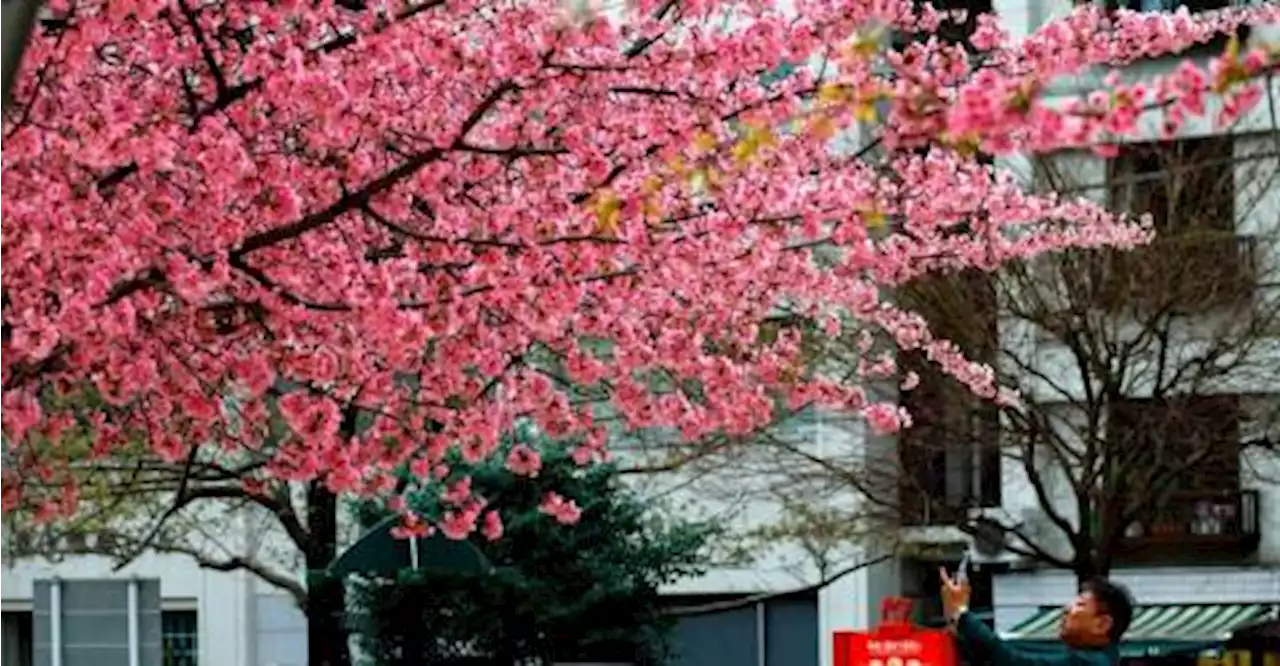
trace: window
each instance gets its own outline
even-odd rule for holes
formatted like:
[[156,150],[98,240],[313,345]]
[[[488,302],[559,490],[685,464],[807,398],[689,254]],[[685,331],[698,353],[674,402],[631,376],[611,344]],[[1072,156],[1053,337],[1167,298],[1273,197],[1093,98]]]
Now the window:
[[[966,14],[964,21],[945,20],[934,33],[903,34],[899,33],[893,36],[893,47],[900,50],[912,41],[925,40],[932,35],[936,35],[941,42],[954,45],[963,45],[968,50],[973,51],[970,40],[977,27],[977,19],[979,15],[993,13],[993,5],[991,0],[934,0],[931,4],[937,9],[944,12],[948,11],[963,10]],[[916,2],[917,7],[922,3]]]
[[[196,611],[163,611],[161,615],[163,666],[198,666],[197,615]],[[30,611],[4,611],[3,616],[3,634],[0,638],[0,666],[33,666],[33,617]]]
[[1235,231],[1235,172],[1233,168],[1233,142],[1230,137],[1216,136],[1205,138],[1165,142],[1127,145],[1109,167],[1113,206],[1118,210],[1151,214],[1158,230],[1179,232],[1195,229]]
[[[920,378],[918,387],[901,395],[900,402],[912,415],[913,425],[899,436],[899,451],[904,479],[901,485],[902,518],[912,524],[954,523],[967,508],[1000,506],[1001,500],[1001,454],[999,444],[999,409],[973,395],[917,352],[907,352],[898,358],[902,370],[915,372]],[[990,276],[976,270],[918,280],[900,294],[904,305],[933,321],[935,335],[955,342],[973,360],[993,362],[998,346],[998,299]]]
[[1118,516],[1126,522],[1110,526],[1124,530],[1122,540],[1118,545],[1117,557],[1167,561],[1183,559],[1207,563],[1219,558],[1229,562],[1253,552],[1258,544],[1257,495],[1240,489],[1240,414],[1237,395],[1128,400],[1111,406],[1103,462],[1106,502],[1094,517],[1095,527],[1103,527],[1103,516]]
[[969,47],[971,38],[977,27],[977,17],[983,14],[993,13],[993,4],[991,0],[938,0],[932,3],[935,8],[945,11],[962,10],[966,13],[964,21],[945,21],[939,27],[937,34],[940,40],[952,44],[961,44]]
[[32,666],[33,647],[32,642],[32,614],[27,611],[4,611],[2,617],[2,626],[3,634],[0,638],[0,666]]
[[[1117,477],[1113,482],[1134,493],[1156,493],[1162,490],[1181,491],[1208,491],[1239,490],[1240,474],[1239,448],[1240,436],[1240,409],[1238,396],[1233,395],[1168,397],[1157,399],[1131,399],[1112,405],[1108,419],[1106,455]],[[1143,487],[1145,481],[1160,483],[1164,488]]]
[[929,411],[916,404],[913,416],[917,423],[902,435],[901,452],[906,480],[901,490],[907,522],[919,524],[950,524],[960,518],[967,508],[998,507],[1001,502],[1001,457],[995,434],[983,420],[988,414],[994,416],[994,409],[981,411],[982,415],[965,424],[969,431],[947,433]]
[[1115,304],[1166,309],[1182,313],[1246,303],[1256,288],[1255,241],[1250,237],[1238,237],[1235,230],[1236,194],[1232,138],[1219,136],[1199,139],[1127,145],[1108,167],[1111,203],[1116,210],[1151,215],[1158,234],[1152,246],[1110,256],[1110,286],[1104,291]]
[[163,666],[198,666],[198,617],[196,611],[175,611],[162,611],[161,621],[162,627],[162,638]]

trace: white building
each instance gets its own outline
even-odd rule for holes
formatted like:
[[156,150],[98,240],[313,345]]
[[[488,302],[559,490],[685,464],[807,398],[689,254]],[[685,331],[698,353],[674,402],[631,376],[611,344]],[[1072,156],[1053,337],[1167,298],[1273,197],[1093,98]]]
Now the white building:
[[[1128,524],[1110,575],[1129,585],[1141,607],[1129,638],[1149,643],[1152,655],[1163,649],[1157,643],[1222,635],[1236,626],[1280,614],[1280,463],[1275,450],[1247,449],[1241,444],[1275,437],[1274,413],[1280,402],[1280,342],[1275,329],[1260,330],[1251,344],[1238,346],[1239,362],[1220,361],[1226,372],[1202,372],[1193,391],[1199,397],[1161,415],[1149,401],[1153,383],[1160,383],[1172,397],[1189,388],[1173,379],[1155,380],[1156,374],[1205,352],[1241,321],[1223,321],[1241,315],[1241,298],[1256,311],[1273,312],[1280,257],[1275,249],[1280,227],[1280,157],[1275,151],[1276,114],[1280,114],[1280,85],[1272,81],[1258,108],[1227,129],[1216,129],[1205,119],[1193,120],[1151,153],[1199,154],[1199,172],[1213,171],[1217,189],[1199,194],[1196,230],[1207,228],[1226,239],[1231,251],[1166,261],[1163,275],[1142,274],[1150,280],[1186,280],[1185,273],[1200,274],[1196,287],[1211,295],[1171,318],[1172,344],[1161,344],[1173,360],[1136,356],[1120,388],[1123,395],[1094,426],[1103,441],[1123,420],[1120,415],[1142,414],[1141,423],[1179,422],[1187,410],[1211,409],[1215,450],[1170,482],[1188,485],[1163,503],[1162,512]],[[1009,534],[976,544],[993,610],[996,629],[1021,640],[1055,635],[1053,608],[1073,596],[1077,578],[1072,572],[1049,568],[1013,550],[1028,550],[1025,542]],[[1017,528],[1055,556],[1069,557],[1072,551],[1046,511],[1022,462],[983,460],[981,452],[963,448],[947,452],[946,470],[935,477],[939,488],[965,491],[981,513]],[[1058,336],[1045,334],[1005,311],[997,322],[1003,349],[1020,349],[1018,362],[999,361],[1006,371],[1026,377],[1024,398],[1060,415],[1051,427],[1067,429],[1073,438],[1089,431],[1075,403],[1086,392],[1075,354]],[[1178,224],[1172,208],[1184,203],[1168,184],[1193,170],[1168,171],[1124,157],[1111,162],[1091,153],[1057,157],[1054,165],[1073,176],[1086,194],[1114,202],[1138,201],[1162,223]],[[1069,0],[995,0],[994,7],[1011,33],[1024,36],[1048,18],[1070,11]],[[1051,470],[1062,463],[1043,453],[1035,464],[1054,512],[1078,527],[1079,517],[1066,475]],[[1106,71],[1047,83],[1051,95],[1073,96],[1100,87]],[[957,529],[925,527],[909,530],[911,538],[922,543],[973,542]],[[1138,61],[1122,73],[1128,81],[1172,70],[1174,59]],[[1152,446],[1172,447],[1207,433],[1128,433],[1128,441],[1147,437]],[[1136,338],[1136,318],[1116,313],[1108,320],[1113,341]],[[1247,44],[1275,43],[1280,31],[1275,25],[1254,27],[1244,39]],[[1169,241],[1144,252],[1178,252],[1179,227],[1159,230]],[[1159,139],[1159,115],[1150,113],[1140,123],[1153,142]],[[1147,10],[1183,3],[1122,1],[1118,5]],[[1002,165],[1039,175],[1020,159]],[[1187,2],[1193,8],[1215,9],[1227,3]],[[1219,42],[1200,51],[1199,58],[1222,52]],[[1213,99],[1206,117],[1212,120],[1221,100]],[[1137,290],[1157,288],[1139,281]]]

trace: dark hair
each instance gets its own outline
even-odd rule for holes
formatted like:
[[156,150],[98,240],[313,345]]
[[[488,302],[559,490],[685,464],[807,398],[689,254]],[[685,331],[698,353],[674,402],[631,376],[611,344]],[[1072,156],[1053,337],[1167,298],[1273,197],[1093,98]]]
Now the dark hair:
[[1127,588],[1122,585],[1110,581],[1102,577],[1098,577],[1087,581],[1081,587],[1081,591],[1090,593],[1101,612],[1111,618],[1111,626],[1108,635],[1110,641],[1113,645],[1118,643],[1131,624],[1133,612],[1133,599]]

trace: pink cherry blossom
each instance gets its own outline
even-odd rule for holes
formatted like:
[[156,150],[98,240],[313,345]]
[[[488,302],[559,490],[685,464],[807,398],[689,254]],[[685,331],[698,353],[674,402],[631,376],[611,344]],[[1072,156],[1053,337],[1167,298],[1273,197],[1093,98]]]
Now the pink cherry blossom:
[[540,513],[553,517],[559,524],[569,525],[576,524],[583,513],[574,500],[565,498],[554,491],[546,494],[539,508]]
[[456,506],[461,506],[469,502],[472,498],[472,481],[470,477],[465,477],[450,485],[441,495],[441,501],[447,505]]
[[419,515],[411,511],[402,511],[400,514],[400,523],[391,529],[392,536],[396,538],[419,538],[429,536],[435,529]]
[[502,538],[504,531],[504,526],[500,515],[495,511],[489,511],[485,513],[481,530],[482,535],[489,541],[496,541]]
[[907,417],[904,410],[899,409],[894,404],[878,403],[869,406],[863,410],[863,415],[867,420],[867,422],[876,433],[882,435],[895,433],[902,428]]
[[472,512],[464,510],[446,511],[438,524],[440,530],[447,538],[458,540],[467,538],[471,534],[477,530],[476,515]]
[[520,476],[536,477],[541,469],[542,461],[539,453],[526,445],[520,444],[513,447],[508,456],[506,462],[507,469],[513,473]]

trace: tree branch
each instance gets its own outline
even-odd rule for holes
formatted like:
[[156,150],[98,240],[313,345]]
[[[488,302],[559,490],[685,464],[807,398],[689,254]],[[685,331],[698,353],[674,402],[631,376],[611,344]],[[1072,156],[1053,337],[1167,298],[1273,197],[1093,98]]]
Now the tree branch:
[[665,614],[679,616],[699,615],[720,612],[750,606],[773,599],[820,590],[854,572],[893,559],[894,554],[884,555],[848,566],[812,584],[784,591],[763,593],[732,600],[691,606],[677,607],[666,609]]

